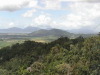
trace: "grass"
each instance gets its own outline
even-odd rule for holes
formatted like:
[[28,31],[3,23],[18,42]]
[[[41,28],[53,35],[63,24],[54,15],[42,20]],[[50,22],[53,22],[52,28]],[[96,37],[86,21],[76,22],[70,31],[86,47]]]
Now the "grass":
[[0,41],[0,48],[7,47],[5,46],[10,46],[16,43],[21,43],[23,41],[15,40],[2,40],[4,41]]
[[9,39],[0,40],[0,48],[7,47],[5,46],[10,46],[16,43],[21,43],[25,41],[25,40],[29,40],[39,42],[47,43],[52,41],[58,38],[59,37],[51,36],[47,36],[43,37],[30,37],[18,39],[19,38]]

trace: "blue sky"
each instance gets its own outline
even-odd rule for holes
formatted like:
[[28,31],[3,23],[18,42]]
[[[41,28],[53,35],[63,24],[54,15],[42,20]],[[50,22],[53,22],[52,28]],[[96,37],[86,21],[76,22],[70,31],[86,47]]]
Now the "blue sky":
[[8,28],[13,27],[18,27],[23,28],[29,26],[37,27],[42,28],[48,28],[48,27],[61,29],[66,30],[80,29],[84,28],[93,30],[95,32],[99,32],[100,30],[100,4],[99,0],[0,0],[0,29]]

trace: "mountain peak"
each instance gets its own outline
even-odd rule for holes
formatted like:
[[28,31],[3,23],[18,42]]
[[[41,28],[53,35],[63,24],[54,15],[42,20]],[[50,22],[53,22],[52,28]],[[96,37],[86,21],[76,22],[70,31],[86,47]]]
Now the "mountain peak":
[[39,37],[48,36],[58,36],[59,37],[64,36],[68,36],[68,38],[70,34],[71,35],[73,33],[69,33],[69,32],[58,29],[54,29],[48,30],[42,29],[37,31],[36,31],[29,34],[31,36]]

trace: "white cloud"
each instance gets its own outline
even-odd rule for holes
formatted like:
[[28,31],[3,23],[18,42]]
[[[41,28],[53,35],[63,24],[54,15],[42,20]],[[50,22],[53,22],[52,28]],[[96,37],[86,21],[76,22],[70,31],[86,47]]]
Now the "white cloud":
[[61,8],[61,2],[57,0],[42,0],[42,2],[44,5],[44,9],[56,9],[56,10]]
[[[59,24],[61,28],[66,29],[78,29],[83,27],[87,27],[85,26],[93,28],[98,26],[98,24],[100,24],[100,3],[72,3],[69,7],[69,8],[71,12],[70,14],[64,15],[62,22],[58,23],[58,26]],[[99,23],[97,23],[97,21],[98,19],[99,21],[98,20]]]
[[50,15],[49,17],[44,15],[41,15],[34,20],[35,23],[40,26],[41,25],[49,26],[53,28],[65,29],[66,30],[78,29],[82,28],[87,27],[91,28],[95,30],[100,30],[100,27],[98,27],[100,24],[100,3],[83,3],[81,2],[79,3],[76,2],[69,5],[69,7],[68,12],[70,9],[70,13],[65,15],[63,15],[63,19],[60,19],[60,22],[56,20],[53,20],[53,18],[50,18]]
[[[38,16],[34,19],[33,20],[34,26],[43,27],[49,27],[63,29],[68,30],[75,29],[79,29],[83,27],[89,27],[93,29],[93,27],[95,31],[99,31],[100,29],[99,24],[100,26],[100,3],[95,2],[95,1],[99,1],[100,0],[91,0],[92,1],[94,1],[94,2],[81,2],[81,1],[91,1],[89,0],[1,0],[0,1],[0,11],[14,11],[24,8],[31,8],[30,10],[28,9],[28,11],[21,15],[24,17],[32,17],[33,15],[37,10],[38,8],[38,11],[44,10],[47,10],[47,13],[49,9],[49,11],[56,10],[60,10],[60,12],[63,8],[62,2],[67,2],[69,3],[65,3],[67,4],[65,8],[68,8],[63,10],[65,10],[69,12],[67,13],[66,14],[66,15],[62,13],[63,19],[61,17],[60,19],[58,15],[56,15],[52,12],[52,19],[51,16],[46,14],[42,14]],[[10,27],[14,25],[13,21],[12,23],[7,24],[10,25],[7,27]],[[53,18],[53,16],[56,16],[57,18],[58,19]],[[69,2],[67,1],[72,1],[72,2]],[[74,3],[73,1],[76,1]],[[40,1],[39,3],[37,2]],[[78,1],[79,1],[80,1],[79,3]],[[40,2],[40,6],[39,4]],[[46,11],[42,11],[44,12]],[[49,13],[51,13],[50,11]],[[59,11],[58,12],[59,14]]]
[[14,25],[15,27],[14,22],[10,22],[8,25],[8,27],[14,27]]
[[[71,1],[69,2],[73,1],[71,2],[76,1],[74,2],[81,1],[92,1],[96,2],[100,0],[0,0],[0,11],[15,11],[26,7],[27,8],[34,8],[32,7],[39,9],[52,9],[57,10],[58,9],[62,9],[62,5],[60,4],[64,1],[65,2]],[[38,2],[42,3],[44,6],[40,6]]]
[[38,7],[38,0],[30,0],[28,7]]
[[49,15],[45,15],[44,14],[40,15],[33,20],[33,21],[36,25],[45,27],[46,26],[50,25],[51,21],[52,21]]
[[36,12],[36,10],[34,9],[30,10],[29,10],[25,13],[21,15],[24,17],[32,17],[34,15],[32,14]]
[[[100,3],[92,3],[84,2],[86,3],[78,2],[73,2],[75,3],[71,3],[68,7],[70,9],[66,9],[71,12],[70,13],[65,15],[63,15],[63,18],[59,18],[60,21],[54,20],[50,16],[46,15],[42,14],[44,15],[40,15],[33,20],[34,24],[35,23],[34,25],[37,25],[39,27],[47,27],[47,26],[49,27],[63,29],[67,30],[78,29],[82,28],[87,27],[94,29],[95,31],[99,31],[100,29],[100,27],[98,27],[100,24]],[[54,6],[53,7],[51,3],[51,7],[49,4],[47,5],[46,6],[47,9],[52,9]]]
[[0,11],[15,11],[25,7],[32,7],[37,6],[37,0],[0,0]]
[[96,1],[100,1],[100,0],[57,0],[60,1],[74,1],[72,2],[79,1],[94,1],[92,2]]
[[85,1],[83,0],[57,0],[60,1]]

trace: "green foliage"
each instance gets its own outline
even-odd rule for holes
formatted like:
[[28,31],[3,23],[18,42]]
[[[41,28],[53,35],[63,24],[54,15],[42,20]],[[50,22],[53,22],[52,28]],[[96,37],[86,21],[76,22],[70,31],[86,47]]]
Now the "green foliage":
[[9,47],[5,47],[1,49],[0,50],[0,74],[3,75],[99,75],[100,71],[100,38],[99,36],[87,38],[84,38],[80,36],[74,39],[70,39],[66,37],[61,37],[57,40],[53,41],[50,43],[40,43],[32,41],[25,41],[25,42],[20,44],[18,43],[15,44]]
[[0,69],[0,75],[10,75],[10,72],[5,69]]
[[35,72],[40,73],[42,72],[42,69],[43,71],[45,67],[43,63],[39,62],[34,62],[31,66],[32,72],[35,73]]
[[62,75],[66,75],[67,73],[67,75],[71,74],[71,68],[69,64],[63,63],[64,64],[60,64],[56,66],[56,70],[58,74]]

